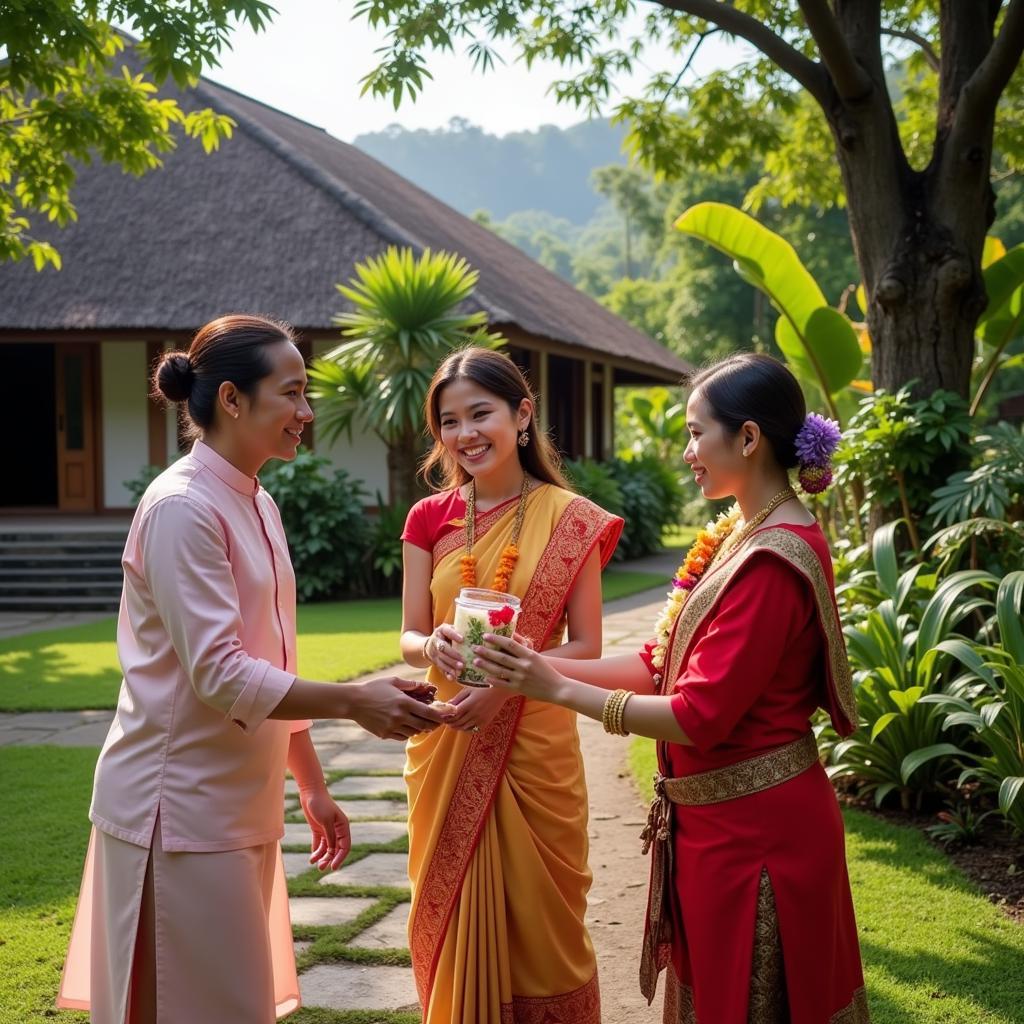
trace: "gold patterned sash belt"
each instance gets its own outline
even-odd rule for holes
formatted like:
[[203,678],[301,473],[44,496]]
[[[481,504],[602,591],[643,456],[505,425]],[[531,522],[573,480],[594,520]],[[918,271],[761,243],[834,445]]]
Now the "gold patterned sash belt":
[[641,835],[645,855],[654,847],[651,869],[651,885],[640,970],[641,989],[649,1003],[653,999],[658,973],[666,965],[671,936],[670,915],[665,913],[666,903],[674,898],[674,887],[671,883],[672,864],[671,833],[671,803],[693,806],[719,803],[763,791],[795,778],[816,762],[819,756],[813,732],[768,752],[722,768],[677,778],[666,778],[657,773],[654,778],[655,795],[646,825]]
[[803,772],[819,758],[814,733],[808,734],[781,747],[725,767],[682,777],[662,780],[665,797],[674,804],[693,806],[717,803],[756,793],[783,783]]

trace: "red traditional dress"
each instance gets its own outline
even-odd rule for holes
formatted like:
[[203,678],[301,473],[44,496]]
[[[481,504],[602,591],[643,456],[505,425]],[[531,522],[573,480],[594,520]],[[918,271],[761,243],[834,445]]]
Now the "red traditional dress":
[[652,1000],[659,971],[670,962],[664,1020],[673,1024],[864,1024],[869,1020],[845,856],[843,824],[835,795],[818,759],[809,720],[817,707],[826,707],[839,734],[851,733],[856,723],[855,700],[835,603],[831,559],[819,527],[784,525],[756,530],[739,549],[708,571],[691,592],[671,636],[660,691],[672,694],[672,709],[692,745],[658,743],[660,778],[649,831],[655,850],[641,977],[642,991]]

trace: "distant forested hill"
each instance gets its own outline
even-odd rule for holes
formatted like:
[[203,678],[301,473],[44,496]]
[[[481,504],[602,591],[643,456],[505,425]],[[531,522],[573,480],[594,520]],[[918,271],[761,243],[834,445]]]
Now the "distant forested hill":
[[625,161],[620,148],[624,129],[605,120],[586,121],[567,129],[544,125],[536,131],[517,132],[497,137],[461,118],[453,118],[446,129],[411,131],[395,125],[378,132],[358,136],[353,144],[468,216],[481,208],[500,220],[519,210],[543,210],[578,225],[588,222],[602,201],[589,183],[593,168]]

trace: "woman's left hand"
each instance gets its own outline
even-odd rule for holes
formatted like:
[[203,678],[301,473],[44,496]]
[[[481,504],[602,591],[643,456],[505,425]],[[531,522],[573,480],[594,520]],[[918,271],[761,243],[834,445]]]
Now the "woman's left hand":
[[447,726],[461,731],[478,732],[487,727],[497,714],[502,706],[513,695],[504,690],[487,687],[465,688],[448,702],[457,707],[456,713],[444,721]]
[[512,639],[493,634],[485,634],[484,639],[486,646],[477,646],[473,648],[475,655],[474,666],[482,671],[493,686],[518,692],[532,698],[551,701],[565,679],[541,654]]
[[347,857],[352,845],[349,822],[346,815],[331,797],[325,786],[310,790],[300,790],[299,798],[301,807],[312,832],[310,861],[322,871],[337,869]]

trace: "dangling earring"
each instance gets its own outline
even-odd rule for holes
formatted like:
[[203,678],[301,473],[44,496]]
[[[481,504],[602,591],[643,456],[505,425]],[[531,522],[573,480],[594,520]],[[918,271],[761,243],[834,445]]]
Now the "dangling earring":
[[529,442],[529,433],[525,430],[520,432],[518,439],[518,445],[521,447],[526,447]]

